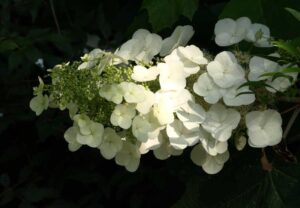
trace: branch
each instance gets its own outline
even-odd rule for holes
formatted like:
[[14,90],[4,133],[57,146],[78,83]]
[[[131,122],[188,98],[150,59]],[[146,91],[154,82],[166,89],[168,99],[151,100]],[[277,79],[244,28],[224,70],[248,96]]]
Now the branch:
[[53,0],[49,0],[50,4],[51,10],[53,17],[57,30],[58,33],[61,34],[61,32],[58,20],[56,14],[53,2]]
[[300,112],[300,107],[299,107],[295,109],[289,121],[285,130],[283,134],[283,138],[284,140],[287,136],[291,128]]
[[300,98],[298,97],[279,97],[278,100],[280,101],[292,103],[300,103]]

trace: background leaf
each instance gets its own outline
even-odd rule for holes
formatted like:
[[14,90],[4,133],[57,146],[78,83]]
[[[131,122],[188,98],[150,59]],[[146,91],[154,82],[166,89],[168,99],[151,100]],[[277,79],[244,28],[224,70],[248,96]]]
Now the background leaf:
[[146,9],[148,13],[149,18],[149,22],[150,22],[154,30],[155,31],[159,31],[165,28],[167,28],[173,25],[179,17],[181,15],[185,16],[186,17],[191,20],[198,7],[198,0],[144,0],[143,3],[142,8]]
[[284,38],[288,39],[300,36],[300,28],[296,19],[289,14],[285,9],[287,6],[296,10],[300,10],[300,1],[288,0],[242,0],[231,0],[225,7],[219,18],[224,18],[228,17],[236,19],[240,17],[246,16],[250,18],[254,22],[265,24],[271,29],[271,35],[280,38]]
[[300,20],[300,12],[294,9],[290,8],[285,8],[288,12],[294,16],[299,22]]

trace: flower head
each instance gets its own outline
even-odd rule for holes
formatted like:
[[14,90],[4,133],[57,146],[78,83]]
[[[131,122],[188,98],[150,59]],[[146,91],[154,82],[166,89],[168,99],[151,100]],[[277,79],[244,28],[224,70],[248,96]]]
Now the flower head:
[[227,151],[221,154],[218,154],[214,156],[208,154],[205,150],[201,144],[199,144],[195,146],[191,152],[191,159],[194,163],[202,168],[206,173],[211,174],[215,174],[222,170],[223,167],[225,162],[229,159],[229,152]]
[[217,45],[222,46],[229,46],[237,43],[241,41],[245,38],[247,33],[251,26],[251,21],[249,18],[245,17],[241,17],[234,21],[233,19],[229,18],[222,19],[217,22],[215,26],[214,32],[215,34],[215,41]]
[[268,146],[273,146],[277,144],[281,141],[282,137],[282,119],[280,115],[277,111],[269,109],[270,110],[260,111],[253,111],[246,114],[245,120],[247,128],[247,133],[249,137],[248,142],[250,146],[255,147],[262,148]]
[[241,117],[238,111],[228,108],[228,109],[224,106],[220,104],[213,104],[207,113],[207,117],[202,126],[207,132],[211,133],[212,137],[221,142],[225,142],[226,141],[231,137],[232,133],[232,132],[238,125]]
[[118,104],[115,108],[111,115],[110,120],[111,123],[115,126],[119,126],[124,129],[129,129],[132,123],[132,120],[136,114],[135,107],[133,104]]
[[159,63],[157,67],[159,68],[160,72],[159,81],[161,89],[164,90],[168,91],[169,90],[177,90],[184,89],[186,85],[186,80],[184,74],[184,67],[182,63],[180,62],[170,62],[166,63]]
[[271,45],[269,42],[270,36],[270,32],[269,28],[266,25],[255,23],[251,25],[251,26],[249,29],[245,39],[250,42],[253,42],[255,46],[260,47],[271,47]]
[[233,53],[228,51],[225,51],[220,53],[215,57],[214,61],[210,62],[207,66],[207,71],[210,76],[219,87],[224,88],[228,88],[239,83],[245,79],[245,73],[243,69],[238,63],[236,58]]
[[116,163],[119,165],[124,166],[127,170],[131,172],[135,172],[139,166],[140,160],[141,155],[140,157],[139,147],[135,144],[133,144],[128,141],[124,141],[123,144],[122,149],[116,154],[115,159]]
[[202,96],[207,103],[214,104],[218,102],[222,96],[222,95],[219,88],[208,74],[209,73],[205,73],[201,74],[193,86],[193,90],[197,95]]
[[68,149],[73,152],[78,150],[78,149],[83,145],[79,143],[76,139],[76,137],[79,132],[79,131],[78,127],[74,126],[73,126],[66,130],[65,134],[64,132],[64,137],[65,139],[68,143]]
[[132,79],[133,79],[138,82],[142,82],[151,81],[156,79],[159,73],[159,69],[155,66],[151,67],[148,69],[146,67],[139,65],[135,65],[133,69],[133,74],[131,75]]
[[116,133],[114,129],[110,128],[105,128],[104,130],[102,143],[99,146],[100,151],[103,157],[107,159],[111,159],[115,157],[115,156],[122,148],[123,143],[120,136]]
[[29,105],[31,110],[35,112],[37,116],[41,114],[42,112],[48,108],[49,103],[49,99],[48,95],[42,95],[40,92],[38,95],[32,98]]

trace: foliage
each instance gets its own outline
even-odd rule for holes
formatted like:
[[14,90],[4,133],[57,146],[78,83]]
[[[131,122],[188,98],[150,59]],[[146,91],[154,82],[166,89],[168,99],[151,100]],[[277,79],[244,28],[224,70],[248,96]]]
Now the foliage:
[[144,8],[147,10],[149,18],[149,22],[150,22],[154,30],[155,31],[159,31],[164,28],[172,26],[179,17],[181,15],[185,16],[186,17],[191,20],[192,20],[195,12],[196,12],[198,5],[198,0],[187,0],[189,1],[181,0],[174,0],[176,1],[168,0],[144,0],[143,3],[142,8]]

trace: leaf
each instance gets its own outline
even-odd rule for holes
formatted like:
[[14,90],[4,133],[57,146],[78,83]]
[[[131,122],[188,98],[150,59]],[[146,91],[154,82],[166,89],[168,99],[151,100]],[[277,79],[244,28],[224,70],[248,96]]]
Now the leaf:
[[270,76],[272,77],[272,81],[273,81],[278,78],[281,77],[283,77],[289,79],[290,82],[292,83],[294,79],[292,76],[284,74],[283,72],[268,72],[270,73],[265,73],[260,76],[261,77],[266,76]]
[[272,36],[286,39],[290,39],[300,35],[300,29],[298,21],[289,14],[288,14],[284,8],[288,7],[300,10],[300,1],[288,0],[235,0],[231,0],[225,7],[219,18],[231,18],[235,19],[245,16],[250,18],[254,22],[265,24],[270,28],[271,34]]
[[290,55],[294,57],[299,58],[299,54],[300,54],[297,48],[293,44],[289,42],[278,41],[274,41],[272,42],[274,46],[279,48],[285,51]]
[[236,19],[243,16],[249,17],[252,21],[258,21],[263,18],[264,14],[263,8],[262,8],[260,0],[242,0],[244,1],[236,0],[232,0],[228,2],[219,17],[220,19],[224,18],[228,18],[228,17]]
[[[198,182],[199,190],[198,196],[199,202],[198,206],[192,206],[196,207],[233,208],[247,207],[248,208],[256,208],[260,207],[269,208],[274,208],[291,207],[286,205],[291,194],[295,196],[300,194],[299,189],[300,165],[298,164],[289,164],[281,161],[276,157],[272,159],[272,169],[269,171],[264,171],[260,160],[261,156],[261,151],[247,147],[243,152],[239,152],[231,156],[232,160],[226,163],[224,169],[219,173],[210,177],[206,177],[206,179]],[[293,198],[293,203],[300,202],[299,197]],[[297,190],[299,192],[292,193]],[[198,189],[194,189],[195,192]]]
[[8,175],[4,173],[0,175],[0,185],[4,187],[8,187],[10,184],[10,179],[9,175]]
[[200,187],[199,185],[200,179],[199,181],[199,176],[195,175],[197,176],[192,177],[186,184],[186,189],[184,193],[181,197],[172,207],[173,208],[194,208],[199,207],[199,191]]
[[264,80],[260,80],[262,81],[248,81],[245,83],[239,86],[238,89],[239,89],[246,86],[257,88],[266,87],[273,88],[271,89],[277,90],[271,86],[267,84],[266,84]]
[[22,194],[25,199],[29,202],[33,202],[33,203],[42,201],[43,200],[47,199],[52,198],[55,196],[56,192],[53,188],[43,187],[38,187],[38,186],[34,184],[30,184],[30,185],[23,190],[22,189]]
[[300,20],[300,12],[291,8],[285,8],[288,12],[294,16],[299,22]]
[[176,22],[178,18],[182,15],[186,17],[191,20],[198,7],[198,0],[144,0],[143,2],[142,9],[146,9],[148,13],[149,19],[150,22],[154,30],[155,31],[159,31],[165,28],[170,27]]
[[236,95],[236,97],[241,96],[239,95],[251,94],[255,94],[255,93],[251,91],[246,91],[248,92],[241,92]]
[[13,50],[19,47],[18,46],[13,40],[4,40],[0,42],[0,53]]

